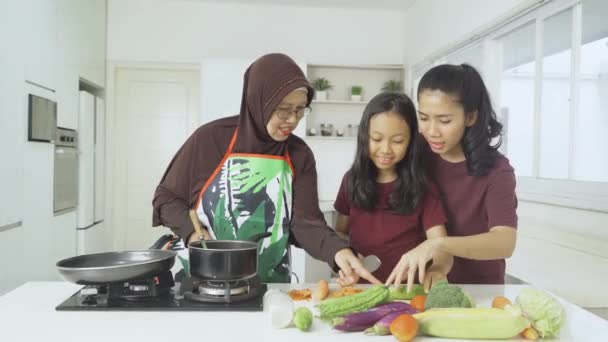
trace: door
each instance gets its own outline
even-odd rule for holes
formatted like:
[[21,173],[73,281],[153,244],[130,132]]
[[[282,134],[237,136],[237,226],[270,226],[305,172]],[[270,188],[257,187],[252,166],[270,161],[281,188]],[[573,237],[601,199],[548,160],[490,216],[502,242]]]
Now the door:
[[95,96],[85,91],[81,91],[80,96],[78,126],[78,150],[79,154],[78,191],[78,207],[77,211],[78,229],[86,229],[91,227],[94,222],[94,189],[95,185],[94,172],[94,144],[95,104]]
[[105,101],[97,96],[95,102],[96,107],[95,114],[95,157],[94,161],[95,165],[95,193],[94,220],[96,223],[104,220],[105,213]]
[[114,219],[114,231],[117,237],[116,246],[123,249],[136,249],[147,248],[160,236],[169,232],[169,229],[152,228],[152,202],[154,191],[171,159],[192,132],[198,127],[199,97],[199,70],[175,70],[153,69],[118,68],[116,72],[115,104],[114,113],[115,120],[114,169],[114,194],[112,203]]

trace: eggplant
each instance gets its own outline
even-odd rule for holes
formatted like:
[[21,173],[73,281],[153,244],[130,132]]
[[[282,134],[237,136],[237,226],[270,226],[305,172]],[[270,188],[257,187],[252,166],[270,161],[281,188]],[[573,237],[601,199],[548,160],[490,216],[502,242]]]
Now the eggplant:
[[350,314],[342,317],[338,317],[331,320],[331,323],[334,329],[345,331],[363,331],[373,326],[377,322],[387,315],[396,312],[404,313],[409,312],[413,313],[418,312],[410,305],[403,302],[392,302],[385,304],[379,305],[369,310]]
[[364,330],[364,334],[369,335],[386,335],[390,334],[390,325],[394,319],[403,314],[414,314],[419,312],[414,308],[412,307],[408,310],[392,312],[386,315],[379,320],[372,326]]

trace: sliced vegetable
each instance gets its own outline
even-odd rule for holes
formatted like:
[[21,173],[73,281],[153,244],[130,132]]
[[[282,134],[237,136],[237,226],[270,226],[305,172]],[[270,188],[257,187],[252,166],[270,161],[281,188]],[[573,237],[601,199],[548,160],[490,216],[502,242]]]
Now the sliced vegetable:
[[312,324],[313,319],[312,312],[308,308],[304,307],[299,307],[294,311],[294,315],[293,320],[295,326],[302,331],[309,331]]
[[389,328],[392,335],[396,337],[400,341],[411,341],[417,334],[419,327],[417,320],[410,314],[402,314],[395,318],[391,323]]
[[315,300],[319,301],[324,299],[328,296],[329,292],[329,285],[327,281],[323,279],[321,280],[320,280],[312,296]]
[[505,310],[493,308],[438,308],[429,310],[414,315],[420,325],[420,331],[426,335],[449,338],[468,339],[508,339],[517,335],[529,326],[529,322],[520,314],[515,310]]
[[542,338],[557,336],[565,321],[565,312],[562,306],[551,296],[539,290],[532,288],[524,288],[520,293],[516,299],[516,303],[520,306],[523,313],[531,322],[533,326]]
[[343,331],[362,331],[373,326],[378,321],[387,315],[394,312],[402,312],[400,313],[408,312],[413,313],[417,312],[409,304],[401,302],[391,302],[393,303],[382,304],[366,311],[358,312],[341,317],[334,318],[331,320],[332,328]]
[[383,285],[375,285],[362,292],[349,296],[328,299],[316,305],[320,312],[320,318],[324,320],[330,320],[336,317],[344,316],[352,313],[366,310],[385,302],[388,297],[388,289]]
[[412,314],[416,313],[416,310],[412,308],[413,309],[399,312],[394,312],[387,315],[383,317],[372,326],[363,332],[367,335],[386,335],[390,334],[390,325],[394,319],[403,314]]
[[419,295],[424,295],[425,293],[423,285],[419,284],[415,284],[410,292],[407,291],[407,285],[402,285],[396,286],[394,285],[389,287],[389,301],[400,300],[411,300],[414,296]]

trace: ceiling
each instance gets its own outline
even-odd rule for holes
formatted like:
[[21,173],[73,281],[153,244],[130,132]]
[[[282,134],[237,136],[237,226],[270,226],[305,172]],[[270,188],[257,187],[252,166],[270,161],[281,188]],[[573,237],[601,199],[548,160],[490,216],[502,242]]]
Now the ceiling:
[[290,6],[313,7],[329,8],[352,9],[388,10],[393,10],[406,11],[416,0],[173,0],[176,1],[205,2],[210,3],[234,3],[260,5],[279,5]]

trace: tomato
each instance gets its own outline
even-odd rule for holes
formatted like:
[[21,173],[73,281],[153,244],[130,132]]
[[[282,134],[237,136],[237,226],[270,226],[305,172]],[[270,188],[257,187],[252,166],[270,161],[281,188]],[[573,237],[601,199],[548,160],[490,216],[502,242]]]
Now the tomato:
[[507,298],[502,296],[498,296],[494,298],[492,302],[492,308],[504,309],[506,307],[504,306],[510,305],[512,304],[510,300]]
[[407,314],[400,315],[392,321],[389,327],[391,334],[397,338],[397,340],[404,342],[410,341],[417,335],[418,329],[418,323],[416,319],[411,315]]
[[426,295],[417,295],[413,297],[410,302],[410,305],[416,309],[420,312],[423,312],[424,310],[425,303],[426,299]]

